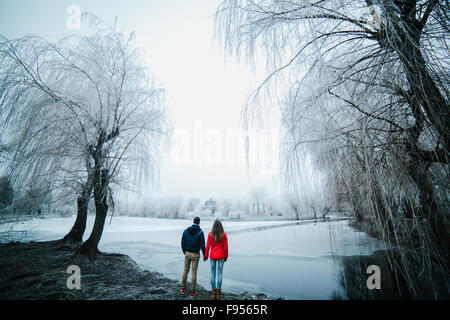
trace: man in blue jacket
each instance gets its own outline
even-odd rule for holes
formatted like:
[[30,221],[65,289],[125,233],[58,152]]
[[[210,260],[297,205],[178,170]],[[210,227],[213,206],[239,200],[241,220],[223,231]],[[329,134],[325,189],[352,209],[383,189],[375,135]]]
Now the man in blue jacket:
[[203,258],[205,255],[205,244],[204,235],[199,225],[200,223],[200,217],[194,217],[193,225],[184,230],[181,241],[182,250],[185,256],[185,261],[184,270],[182,278],[181,289],[181,294],[184,294],[188,275],[191,263],[192,261],[192,275],[191,284],[192,282],[191,296],[198,296],[198,292],[196,290],[196,282],[197,272],[200,256],[200,249],[203,253]]

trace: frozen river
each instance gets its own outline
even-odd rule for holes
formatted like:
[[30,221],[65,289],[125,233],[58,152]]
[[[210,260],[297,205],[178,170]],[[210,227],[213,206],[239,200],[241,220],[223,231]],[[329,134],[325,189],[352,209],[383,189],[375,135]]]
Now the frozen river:
[[[362,233],[355,231],[348,226],[348,221],[312,222],[285,226],[293,221],[223,221],[224,227],[229,236],[229,258],[224,267],[222,290],[228,291],[262,293],[272,297],[282,297],[286,299],[329,299],[334,291],[339,292],[339,268],[335,258],[339,255],[350,255],[369,254],[381,247],[379,243]],[[114,217],[111,223],[108,217],[99,247],[101,251],[127,254],[139,264],[148,269],[160,272],[170,278],[181,279],[184,258],[180,246],[181,236],[184,229],[191,224],[191,220],[178,220],[126,217]],[[75,216],[68,218],[37,219],[11,224],[0,224],[0,231],[17,231],[15,238],[24,241],[38,241],[58,239],[67,233],[75,220]],[[198,282],[209,290],[210,263],[201,260],[198,271]],[[201,221],[201,226],[206,236],[212,225],[212,221]],[[89,215],[86,239],[95,218]],[[25,234],[21,230],[28,230]]]

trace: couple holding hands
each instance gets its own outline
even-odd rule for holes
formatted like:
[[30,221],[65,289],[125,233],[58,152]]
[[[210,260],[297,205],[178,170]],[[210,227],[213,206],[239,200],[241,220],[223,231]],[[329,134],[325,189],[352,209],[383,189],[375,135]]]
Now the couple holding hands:
[[[193,225],[184,230],[181,241],[182,250],[185,256],[185,262],[181,285],[181,293],[183,296],[185,292],[187,277],[192,262],[191,297],[198,296],[196,289],[196,285],[197,271],[200,258],[200,249],[203,253],[204,261],[210,258],[211,264],[211,276],[212,298],[217,299],[222,298],[221,290],[223,267],[228,257],[228,239],[221,222],[217,219],[213,224],[212,228],[208,235],[206,246],[205,245],[204,235],[199,225],[200,221],[200,217],[194,217]],[[217,276],[217,284],[216,281],[216,274]]]

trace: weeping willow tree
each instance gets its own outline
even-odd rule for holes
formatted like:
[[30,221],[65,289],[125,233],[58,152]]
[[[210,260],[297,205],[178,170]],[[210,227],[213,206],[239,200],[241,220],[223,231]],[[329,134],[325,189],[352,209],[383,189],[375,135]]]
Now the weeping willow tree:
[[0,39],[0,97],[2,105],[2,134],[9,156],[5,169],[10,176],[14,176],[19,185],[35,184],[43,181],[64,199],[76,199],[78,211],[74,226],[63,240],[81,242],[86,226],[88,202],[93,196],[96,212],[94,226],[90,236],[81,248],[81,252],[93,257],[97,252],[108,209],[114,205],[112,186],[127,187],[132,183],[130,173],[138,171],[140,179],[149,179],[155,176],[161,151],[169,129],[163,98],[164,90],[157,85],[148,68],[144,65],[141,51],[135,46],[134,33],[127,34],[119,30],[116,23],[110,24],[90,14],[84,14],[83,19],[90,22],[91,30],[88,34],[68,37],[52,43],[38,36],[26,36],[17,40]]
[[[392,270],[406,279],[408,292],[415,296],[420,282],[428,282],[435,298],[443,297],[433,273],[441,270],[448,275],[450,241],[448,228],[449,196],[449,141],[450,119],[449,110],[448,1],[387,0],[383,1],[357,0],[278,1],[274,0],[225,0],[217,9],[216,28],[225,49],[230,54],[244,55],[253,60],[262,55],[267,63],[269,75],[254,93],[246,109],[247,116],[256,114],[264,96],[279,97],[276,102],[281,106],[283,137],[282,151],[283,169],[289,189],[298,189],[306,159],[313,158],[312,167],[327,176],[323,193],[333,194],[334,206],[346,205],[351,209],[358,223],[391,246],[400,248],[389,256]],[[445,285],[447,294],[449,286],[447,276]]]

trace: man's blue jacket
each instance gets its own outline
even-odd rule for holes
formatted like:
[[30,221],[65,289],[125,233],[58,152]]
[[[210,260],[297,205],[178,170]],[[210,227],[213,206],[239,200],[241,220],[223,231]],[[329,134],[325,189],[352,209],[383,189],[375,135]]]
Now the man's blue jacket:
[[201,248],[204,256],[205,252],[205,245],[204,234],[199,225],[193,223],[193,225],[184,230],[181,241],[181,245],[183,253],[187,251],[197,253],[199,253]]

